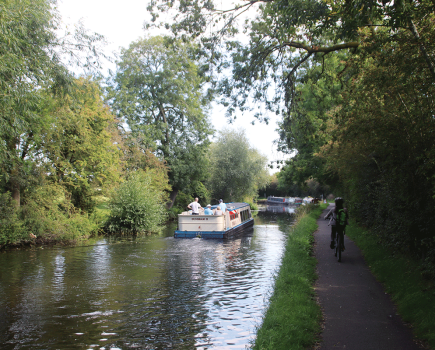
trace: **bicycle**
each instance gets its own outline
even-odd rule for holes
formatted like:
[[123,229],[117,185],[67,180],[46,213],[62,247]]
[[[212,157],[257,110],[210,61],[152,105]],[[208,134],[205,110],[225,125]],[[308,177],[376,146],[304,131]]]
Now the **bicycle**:
[[341,257],[342,253],[344,250],[344,230],[337,230],[336,234],[335,251],[335,255],[337,258],[338,262],[341,262]]

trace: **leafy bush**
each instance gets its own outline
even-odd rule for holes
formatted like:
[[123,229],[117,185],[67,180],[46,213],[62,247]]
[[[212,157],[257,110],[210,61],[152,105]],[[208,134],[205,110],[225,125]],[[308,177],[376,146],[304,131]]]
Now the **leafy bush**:
[[[178,215],[178,211],[180,213],[187,210],[187,205],[192,202],[194,201],[194,197],[190,194],[187,194],[181,191],[179,191],[176,198],[174,203],[173,208],[177,208],[174,210]],[[203,198],[200,198],[200,204],[202,199]]]
[[66,196],[62,186],[54,184],[42,184],[25,193],[23,206],[17,207],[8,192],[0,195],[0,245],[16,244],[36,238],[36,242],[75,241],[88,238],[99,229],[104,221],[104,215],[97,215],[97,213],[91,215],[85,214],[81,214],[72,204],[68,196]]
[[182,213],[183,211],[184,210],[179,207],[175,207],[175,206],[167,210],[168,220],[169,220],[173,221],[178,219],[178,215]]
[[99,226],[97,222],[91,219],[89,215],[83,215],[72,205],[71,201],[62,186],[54,184],[46,184],[36,188],[32,193],[28,194],[24,204],[21,209],[21,219],[28,232],[33,234],[43,240],[59,241],[64,240],[70,241],[88,238],[92,233],[97,231]]
[[165,203],[167,198],[163,190],[154,185],[153,180],[153,172],[138,170],[131,175],[127,181],[120,185],[114,194],[109,204],[111,211],[110,216],[106,225],[106,230],[111,233],[128,234],[136,234],[150,232],[157,232],[166,218],[166,214]]
[[244,202],[248,203],[250,206],[251,210],[258,210],[258,206],[252,199],[250,200],[245,200]]
[[19,219],[18,215],[19,211],[16,206],[14,201],[13,201],[9,192],[0,195],[0,245],[2,245],[19,241],[24,237],[25,233],[25,229],[22,223]]

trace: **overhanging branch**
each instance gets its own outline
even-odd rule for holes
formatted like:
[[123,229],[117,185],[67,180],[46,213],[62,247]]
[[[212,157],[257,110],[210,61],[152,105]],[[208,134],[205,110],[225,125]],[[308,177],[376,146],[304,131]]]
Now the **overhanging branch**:
[[282,47],[290,47],[302,49],[306,51],[310,54],[317,53],[325,53],[325,54],[330,52],[337,51],[349,48],[356,48],[360,45],[359,44],[358,42],[351,42],[340,44],[338,44],[326,47],[318,46],[310,46],[300,42],[291,41],[289,42],[285,42],[279,45]]

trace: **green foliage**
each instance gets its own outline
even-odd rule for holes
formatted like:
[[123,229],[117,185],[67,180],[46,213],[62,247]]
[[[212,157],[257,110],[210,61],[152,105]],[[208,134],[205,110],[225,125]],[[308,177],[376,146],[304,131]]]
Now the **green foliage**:
[[211,145],[209,154],[211,165],[211,175],[209,182],[213,199],[218,201],[221,197],[225,202],[238,201],[242,201],[246,199],[252,199],[258,197],[258,189],[265,186],[270,179],[270,177],[266,168],[267,162],[267,158],[259,153],[256,149],[250,147],[249,142],[244,131],[233,131],[225,129],[219,132],[220,135],[216,143]]
[[249,200],[244,200],[244,202],[248,203],[250,206],[251,210],[257,210],[259,209],[258,205],[254,202]]
[[196,185],[192,192],[187,194],[183,192],[179,192],[173,206],[170,211],[173,218],[177,218],[176,214],[177,215],[182,212],[187,210],[187,205],[193,202],[195,197],[199,197],[199,202],[203,207],[211,203],[210,198],[210,194],[208,190],[202,183],[198,183],[198,187]]
[[286,162],[279,175],[279,188],[286,193],[295,192],[299,189],[306,193],[310,187],[308,182],[310,178],[319,183],[320,191],[309,191],[310,195],[317,196],[325,191],[325,185],[333,185],[335,179],[326,172],[324,159],[316,156],[320,148],[331,140],[331,135],[325,131],[332,114],[337,107],[341,103],[342,81],[346,77],[344,73],[338,74],[344,69],[347,56],[341,53],[334,55],[330,55],[324,58],[322,62],[314,61],[310,70],[301,73],[294,91],[297,101],[289,111],[283,116],[283,120],[279,124],[280,141],[279,148],[283,151],[288,150],[296,154]]
[[[56,0],[11,0],[0,3],[0,188],[2,208],[10,223],[2,223],[1,242],[11,244],[30,239],[30,235],[37,236],[36,240],[75,240],[84,238],[97,231],[101,218],[91,217],[76,208],[91,212],[94,206],[92,199],[97,190],[104,191],[117,181],[119,162],[118,148],[113,145],[113,137],[117,132],[114,118],[103,104],[98,85],[89,79],[74,79],[64,64],[63,59],[88,71],[99,64],[100,51],[99,44],[105,40],[99,34],[90,34],[80,25],[75,31],[62,33],[63,28],[55,6]],[[10,201],[11,197],[14,201],[14,207]]]
[[[416,254],[424,259],[430,257],[433,261],[435,254],[433,246],[428,243],[433,241],[435,220],[433,209],[435,205],[435,184],[433,176],[435,172],[435,159],[433,150],[435,130],[435,105],[433,99],[435,93],[432,76],[425,66],[425,58],[415,54],[418,43],[411,40],[409,33],[403,31],[397,32],[392,42],[389,33],[378,31],[376,38],[368,36],[359,55],[351,59],[355,76],[343,94],[343,104],[329,124],[327,132],[332,136],[334,141],[324,146],[322,153],[332,171],[336,172],[342,181],[345,193],[354,216],[363,224],[371,228],[380,235],[385,242],[396,250],[406,251]],[[422,34],[433,42],[435,38],[434,25],[427,27]],[[428,49],[435,51],[433,43]]]
[[22,222],[26,229],[28,235],[31,233],[36,236],[39,241],[75,241],[88,238],[99,229],[98,223],[94,222],[89,216],[81,214],[73,205],[70,200],[69,195],[61,185],[47,183],[49,184],[42,184],[25,195],[24,202],[20,210],[20,214]]
[[[186,210],[187,205],[193,202],[195,197],[195,195],[193,194],[187,194],[181,191],[178,194],[174,204],[174,207],[180,208],[181,212]],[[201,203],[201,199],[199,202]]]
[[148,39],[140,39],[132,43],[128,49],[124,49],[109,91],[110,103],[119,118],[127,122],[134,138],[140,142],[141,148],[153,150],[159,158],[165,161],[169,170],[169,177],[174,195],[173,201],[178,191],[192,192],[196,182],[203,182],[207,173],[206,150],[209,144],[208,136],[213,132],[205,113],[210,101],[205,89],[206,82],[195,59],[196,47],[187,42],[173,41],[163,37],[153,37]]
[[274,174],[270,176],[270,181],[265,187],[261,188],[259,188],[259,198],[266,198],[269,196],[274,196],[278,197],[282,195],[280,191],[278,191],[278,180],[277,175],[275,172]]
[[29,176],[28,170],[39,158],[38,147],[41,135],[46,119],[41,116],[39,109],[47,94],[42,93],[49,90],[57,95],[68,90],[73,80],[71,75],[61,61],[61,57],[70,57],[73,62],[79,65],[82,57],[84,61],[80,65],[89,67],[90,52],[92,62],[98,62],[99,49],[98,44],[103,38],[98,35],[90,35],[81,27],[75,33],[67,33],[60,38],[60,22],[55,7],[55,1],[47,0],[11,0],[2,2],[0,6],[0,119],[0,164],[3,180],[6,184],[5,189],[10,191],[17,205],[21,204],[20,195]]
[[9,192],[0,195],[0,246],[11,243],[14,243],[24,238],[26,231],[22,223],[19,219],[19,210],[17,207],[15,202],[13,201]]
[[61,98],[54,96],[47,97],[43,113],[47,120],[47,126],[41,136],[42,140],[41,150],[44,155],[44,161],[52,181],[62,184],[71,194],[72,201],[76,207],[91,213],[95,206],[93,198],[97,190],[104,190],[119,180],[120,154],[118,146],[114,144],[114,136],[117,131],[114,117],[103,103],[100,89],[98,84],[87,79],[79,79],[70,93]]
[[54,51],[56,38],[53,25],[54,17],[51,11],[51,1],[43,0],[27,0],[21,1],[13,0],[1,2],[0,31],[0,92],[2,97],[0,101],[0,133],[2,141],[0,148],[0,162],[8,159],[12,162],[19,154],[11,153],[21,133],[25,132],[29,133],[28,127],[38,123],[35,109],[41,97],[36,88],[47,85],[64,83],[71,78],[60,62],[59,57]]
[[166,220],[166,215],[165,204],[167,200],[164,190],[156,186],[154,178],[157,175],[151,171],[146,172],[139,170],[129,175],[128,179],[117,188],[114,193],[110,202],[111,213],[106,226],[108,232],[118,234],[140,234],[159,231],[161,224]]

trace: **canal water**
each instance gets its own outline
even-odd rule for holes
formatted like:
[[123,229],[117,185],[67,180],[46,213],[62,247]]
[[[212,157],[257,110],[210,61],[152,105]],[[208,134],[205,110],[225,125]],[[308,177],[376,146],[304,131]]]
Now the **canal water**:
[[292,209],[277,207],[262,207],[255,217],[254,228],[231,240],[173,239],[174,227],[170,225],[164,233],[134,239],[104,238],[86,246],[17,250],[0,252],[0,349],[247,349],[255,339],[256,328],[260,325],[273,287],[273,277],[279,267],[286,239],[286,233],[293,220]]

